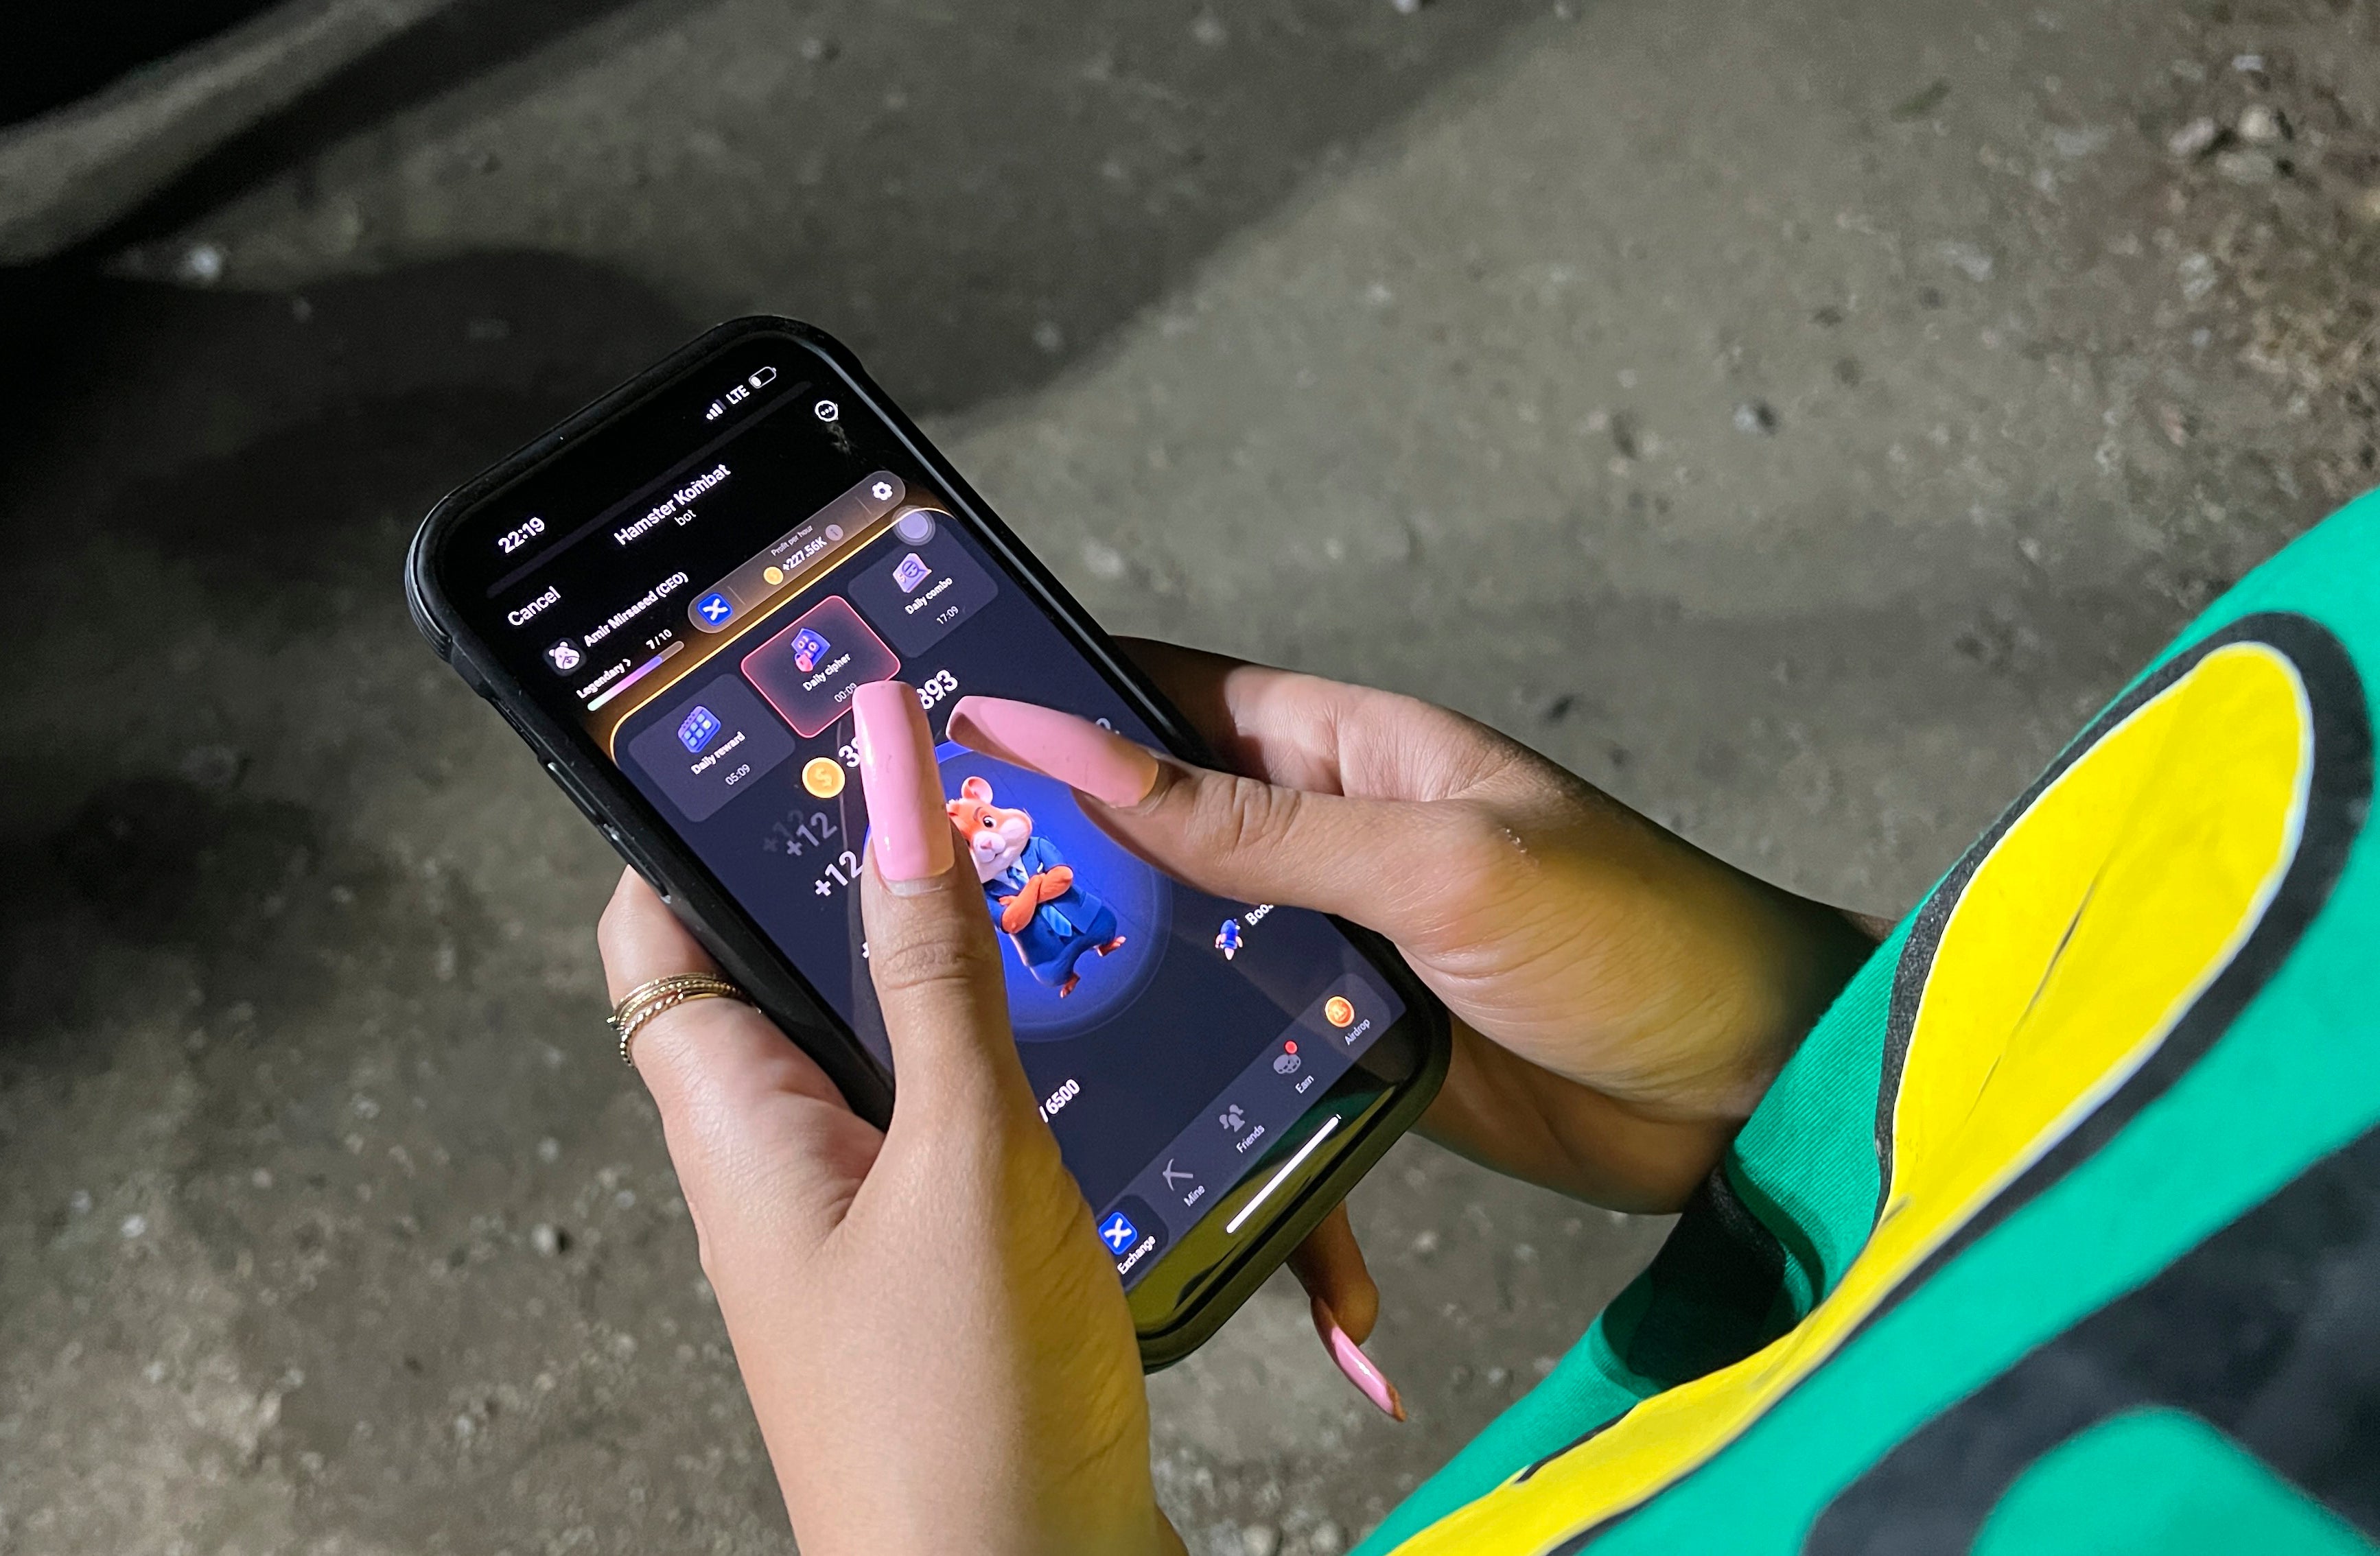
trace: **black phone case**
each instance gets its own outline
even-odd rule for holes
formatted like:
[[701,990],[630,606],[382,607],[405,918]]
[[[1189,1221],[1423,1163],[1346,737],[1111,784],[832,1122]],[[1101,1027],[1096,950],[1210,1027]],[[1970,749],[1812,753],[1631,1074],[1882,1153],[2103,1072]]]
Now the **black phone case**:
[[[1209,766],[1220,765],[1195,730],[1145,678],[841,344],[815,327],[780,317],[752,316],[721,324],[447,494],[427,514],[408,548],[405,583],[409,611],[431,647],[522,737],[571,801],[656,890],[722,967],[833,1080],[856,1112],[881,1127],[891,1116],[893,1079],[683,845],[615,766],[588,754],[582,735],[542,709],[492,655],[484,654],[436,588],[431,564],[435,546],[455,519],[614,416],[677,379],[687,367],[747,335],[775,333],[797,339],[888,425],[960,506],[977,533],[1094,663],[1124,689],[1140,714],[1179,754]],[[1398,991],[1424,1052],[1421,1068],[1251,1243],[1226,1274],[1166,1327],[1138,1334],[1144,1368],[1155,1371],[1184,1357],[1211,1336],[1415,1122],[1436,1094],[1451,1059],[1447,1013],[1388,941],[1362,926],[1331,920]]]

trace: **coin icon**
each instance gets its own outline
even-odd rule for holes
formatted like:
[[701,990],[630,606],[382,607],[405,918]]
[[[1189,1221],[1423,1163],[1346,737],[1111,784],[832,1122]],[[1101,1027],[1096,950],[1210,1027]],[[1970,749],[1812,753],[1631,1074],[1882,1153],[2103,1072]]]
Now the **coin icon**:
[[1351,1002],[1343,996],[1333,995],[1325,1002],[1324,1008],[1325,1019],[1334,1027],[1344,1028],[1351,1024],[1354,1018],[1354,1009]]
[[843,790],[845,779],[842,765],[832,757],[820,756],[805,764],[802,773],[804,786],[808,792],[820,799],[833,798]]

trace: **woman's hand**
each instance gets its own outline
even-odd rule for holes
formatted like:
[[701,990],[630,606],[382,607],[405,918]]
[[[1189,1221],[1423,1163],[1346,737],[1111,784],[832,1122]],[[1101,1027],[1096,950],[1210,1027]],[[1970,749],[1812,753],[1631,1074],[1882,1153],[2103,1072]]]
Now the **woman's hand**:
[[[1221,897],[1334,911],[1387,935],[1456,1017],[1453,1066],[1421,1129],[1486,1165],[1618,1210],[1675,1211],[1706,1174],[1806,1031],[1870,949],[1874,938],[1837,911],[1767,886],[1692,847],[1525,748],[1463,717],[1414,699],[1151,643],[1127,647],[1237,773],[1212,772],[1159,758],[1093,724],[1031,705],[967,697],[952,712],[952,738],[1070,782],[1099,824],[1167,873]],[[1359,1339],[1376,1298],[1342,1221],[1333,1219],[1300,1259],[1300,1273]]]
[[[965,848],[954,849],[923,718],[911,689],[892,682],[861,689],[855,701],[873,838],[860,888],[869,961],[901,1080],[890,1128],[880,1132],[853,1115],[820,1069],[751,1007],[710,998],[664,1010],[637,1034],[633,1055],[659,1108],[710,1280],[805,1552],[1178,1552],[1183,1548],[1153,1500],[1145,1393],[1133,1324],[1085,1203],[1036,1107],[1013,1043],[998,949]],[[599,936],[613,998],[653,977],[714,969],[647,885],[629,874],[604,914]]]

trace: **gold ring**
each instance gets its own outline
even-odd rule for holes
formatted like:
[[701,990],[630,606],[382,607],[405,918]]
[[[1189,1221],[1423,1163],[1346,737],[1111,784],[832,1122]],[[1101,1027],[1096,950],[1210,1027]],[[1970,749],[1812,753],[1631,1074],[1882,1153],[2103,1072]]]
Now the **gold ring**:
[[722,997],[751,1004],[750,996],[737,985],[715,975],[696,973],[654,979],[637,986],[619,1001],[606,1021],[618,1035],[618,1051],[623,1063],[633,1067],[631,1044],[636,1032],[661,1012],[697,998]]

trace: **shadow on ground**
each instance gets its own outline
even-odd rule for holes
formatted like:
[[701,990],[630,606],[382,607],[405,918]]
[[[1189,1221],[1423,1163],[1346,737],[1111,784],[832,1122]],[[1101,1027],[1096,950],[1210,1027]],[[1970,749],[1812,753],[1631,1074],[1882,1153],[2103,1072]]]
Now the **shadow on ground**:
[[[603,1051],[589,925],[614,867],[510,739],[416,641],[396,585],[405,540],[440,492],[709,323],[718,294],[455,232],[448,257],[260,289],[190,290],[142,279],[138,247],[261,178],[268,182],[393,114],[417,116],[393,154],[508,83],[450,78],[494,27],[538,59],[493,70],[566,72],[624,50],[662,49],[685,8],[551,6],[503,21],[482,5],[412,39],[206,160],[173,190],[79,254],[0,278],[0,342],[14,370],[0,393],[0,542],[10,549],[21,645],[0,756],[0,937],[1,1344],[14,1357],[6,1436],[42,1444],[41,1490],[0,1515],[0,1550],[122,1550],[169,1528],[199,1549],[446,1550],[466,1538],[636,1550],[693,1538],[782,1549],[782,1518],[644,1103]],[[839,329],[919,409],[954,408],[1048,380],[1347,145],[1406,112],[1488,48],[1514,7],[1467,6],[1417,33],[1379,6],[1311,6],[1223,29],[1184,9],[1160,36],[1117,7],[1074,5],[902,29],[856,6],[766,39],[821,119],[747,153],[784,159],[775,242],[737,228],[748,289]],[[654,183],[650,202],[698,238],[702,189]],[[886,57],[917,112],[887,108]]]

